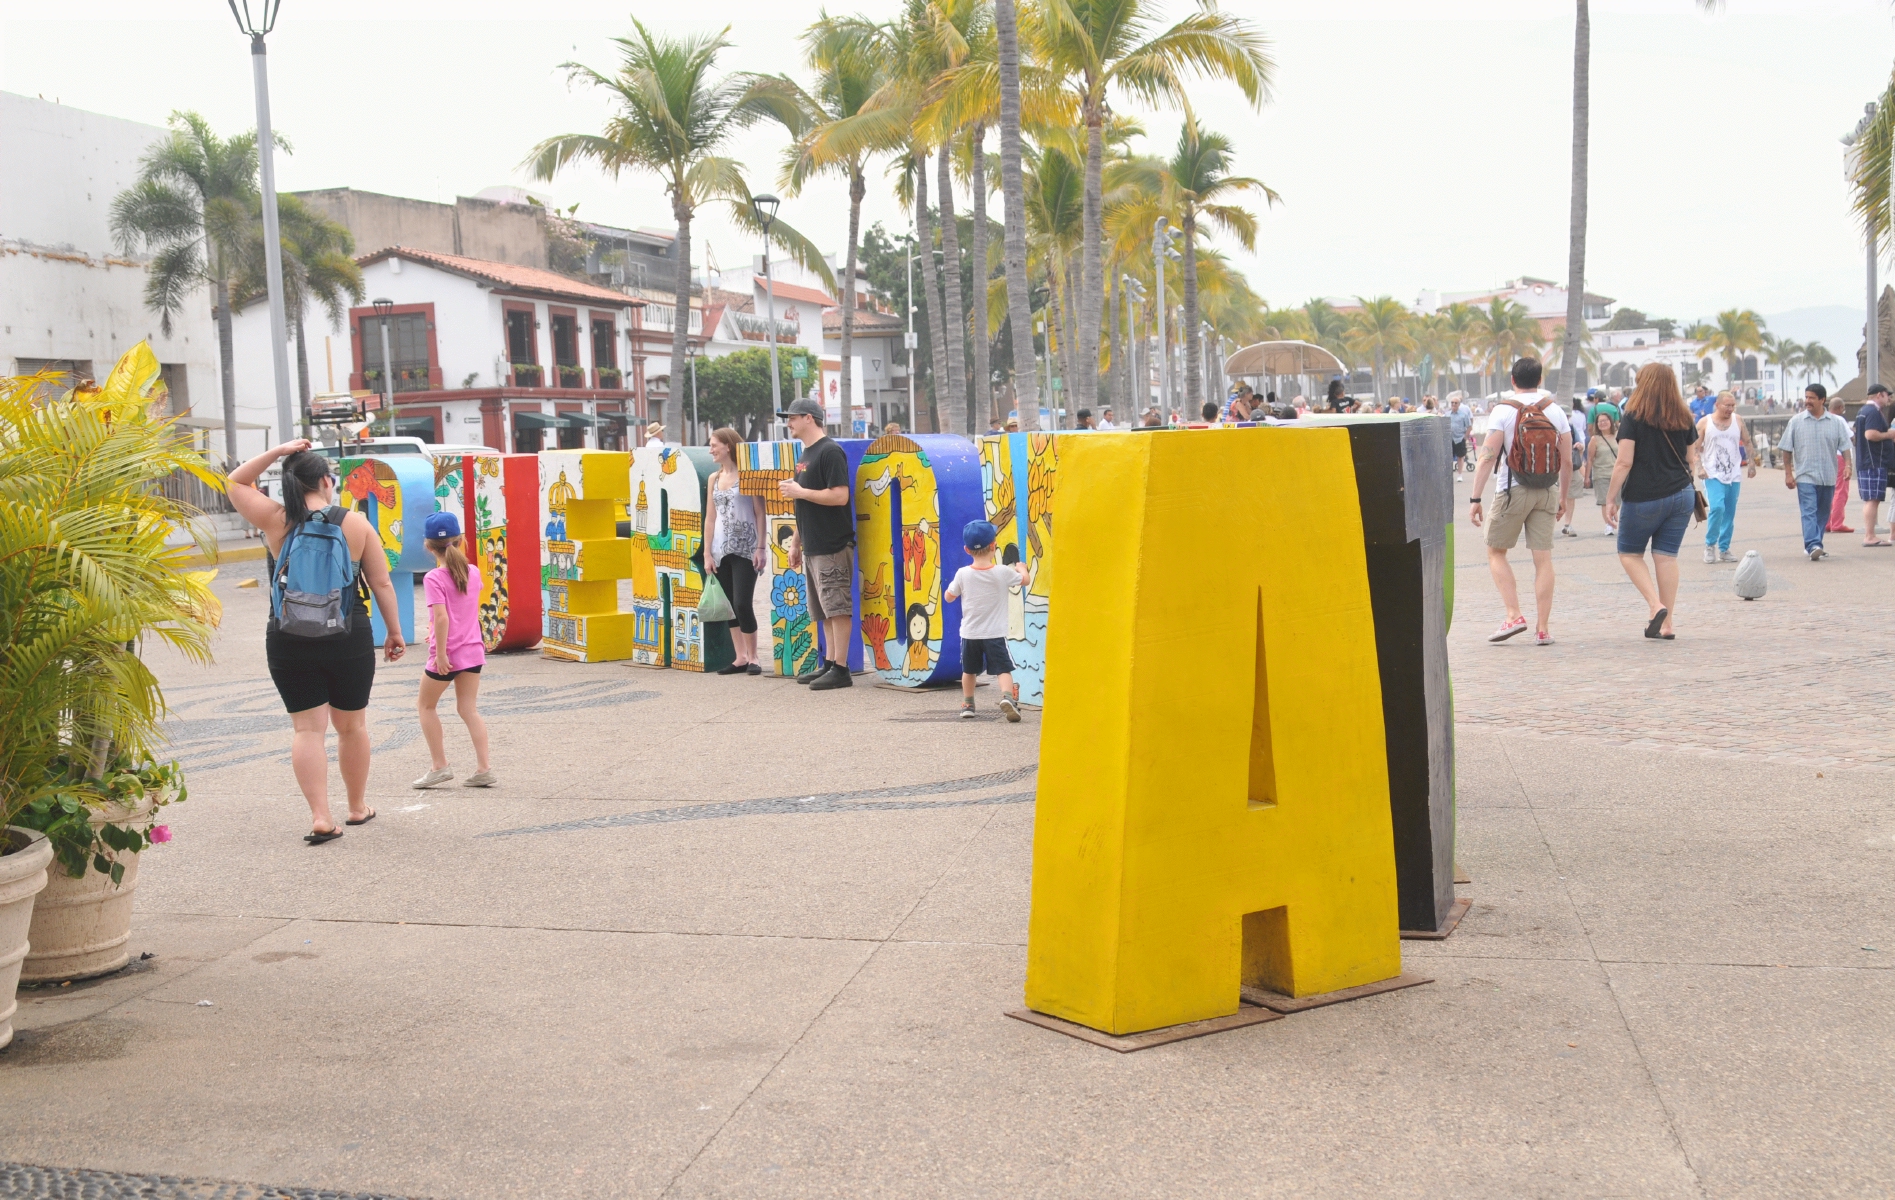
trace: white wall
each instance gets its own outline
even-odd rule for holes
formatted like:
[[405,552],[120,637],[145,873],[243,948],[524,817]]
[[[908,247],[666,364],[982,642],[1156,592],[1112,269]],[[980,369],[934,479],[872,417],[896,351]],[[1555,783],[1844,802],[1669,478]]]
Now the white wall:
[[141,156],[167,132],[158,127],[87,112],[38,99],[0,92],[0,157],[13,173],[0,191],[0,372],[13,372],[19,359],[89,359],[101,375],[140,339],[149,340],[160,362],[183,365],[189,401],[199,416],[221,416],[217,347],[208,291],[192,297],[174,318],[172,336],[161,333],[158,314],[143,307],[144,259],[119,256],[110,236],[109,215],[112,200],[135,181]]

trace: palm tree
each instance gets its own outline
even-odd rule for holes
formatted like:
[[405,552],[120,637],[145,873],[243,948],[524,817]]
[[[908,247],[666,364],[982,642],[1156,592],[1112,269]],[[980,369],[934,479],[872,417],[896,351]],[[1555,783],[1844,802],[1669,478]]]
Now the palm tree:
[[1413,331],[1417,355],[1425,356],[1437,375],[1445,376],[1450,364],[1458,363],[1464,349],[1464,328],[1458,328],[1448,312],[1442,311],[1414,318]]
[[257,151],[254,131],[220,139],[202,116],[192,112],[174,112],[169,119],[170,134],[143,157],[136,183],[113,200],[110,221],[115,240],[123,253],[153,250],[145,292],[145,305],[160,314],[160,328],[170,336],[173,318],[199,286],[210,286],[219,345],[225,449],[230,462],[236,462],[236,405],[231,300],[242,266],[245,246],[260,206]]
[[1470,352],[1477,316],[1473,307],[1463,302],[1454,302],[1437,314],[1448,330],[1452,331],[1456,351],[1452,360],[1456,376],[1456,390],[1465,387],[1461,377],[1464,373],[1463,368]]
[[995,0],[995,23],[1000,104],[999,122],[1000,162],[1004,211],[1003,268],[1007,293],[1007,312],[1013,346],[1014,388],[1022,430],[1039,429],[1039,399],[1033,347],[1027,265],[1026,211],[1022,159],[1021,63],[1015,0]]
[[[278,209],[287,322],[296,345],[296,360],[301,410],[307,414],[312,399],[305,327],[312,301],[322,306],[333,328],[341,328],[349,304],[360,304],[365,294],[362,272],[353,259],[354,239],[346,227],[311,209],[294,195],[278,195]],[[263,297],[266,287],[262,223],[254,221],[243,259],[237,305],[239,309]]]
[[1084,232],[1079,275],[1076,356],[1087,377],[1074,381],[1075,403],[1090,403],[1098,397],[1097,347],[1103,297],[1102,242],[1104,132],[1109,113],[1109,92],[1121,89],[1146,102],[1171,101],[1189,108],[1185,85],[1191,78],[1222,78],[1235,83],[1254,108],[1267,98],[1275,68],[1264,38],[1244,20],[1219,12],[1214,0],[1197,0],[1199,11],[1160,31],[1153,31],[1158,9],[1155,0],[1045,0],[1033,30],[1037,57],[1053,76],[1070,81],[1088,137],[1085,161]]
[[[601,134],[566,134],[547,139],[535,146],[523,164],[537,180],[551,180],[571,162],[590,161],[615,179],[626,170],[650,171],[662,180],[677,226],[671,380],[684,380],[689,336],[691,265],[690,225],[700,206],[721,203],[737,225],[760,235],[763,231],[739,162],[718,153],[735,134],[761,120],[776,119],[800,137],[805,121],[795,85],[781,77],[736,73],[719,80],[713,74],[718,53],[729,46],[728,28],[713,36],[656,37],[634,18],[635,36],[615,39],[622,58],[616,75],[609,76],[574,61],[561,64],[571,82],[585,82],[610,93],[617,107]],[[775,220],[767,233],[789,256],[833,285],[833,276],[816,248],[784,221]],[[682,388],[672,387],[662,416],[670,435],[676,436],[682,411]]]
[[1478,356],[1484,372],[1490,376],[1495,391],[1515,359],[1537,353],[1540,339],[1539,325],[1519,302],[1503,297],[1494,297],[1485,308],[1475,309],[1469,346]]
[[806,60],[817,76],[815,91],[802,96],[808,128],[788,149],[781,182],[787,194],[796,196],[808,180],[819,173],[840,172],[847,179],[850,209],[844,281],[837,294],[841,306],[840,385],[845,405],[852,396],[852,351],[860,213],[866,193],[865,163],[869,152],[861,138],[832,137],[847,132],[886,79],[885,63],[875,51],[874,42],[857,23],[833,21],[824,15],[804,33]]
[[1767,361],[1778,368],[1783,398],[1787,402],[1792,393],[1790,386],[1790,372],[1805,365],[1805,348],[1789,337],[1766,334],[1763,339]]
[[1694,331],[1703,333],[1701,353],[1716,353],[1725,359],[1728,379],[1733,385],[1740,381],[1742,360],[1745,353],[1762,349],[1766,335],[1763,318],[1751,310],[1730,309],[1718,313],[1715,321]]
[[1246,250],[1254,249],[1257,224],[1254,214],[1239,206],[1220,202],[1221,198],[1243,191],[1260,191],[1269,205],[1279,202],[1278,194],[1257,179],[1225,174],[1232,160],[1231,140],[1221,134],[1201,132],[1194,114],[1187,112],[1175,153],[1165,168],[1166,183],[1176,198],[1183,233],[1184,383],[1189,406],[1213,398],[1205,393],[1200,375],[1197,241],[1200,221],[1206,221],[1235,238]]
[[1834,354],[1820,343],[1813,341],[1803,346],[1801,366],[1817,379],[1833,379],[1833,370],[1837,362]]
[[[1596,381],[1600,372],[1601,359],[1593,342],[1590,328],[1581,322],[1577,339],[1577,360],[1574,364],[1573,371],[1582,368],[1589,372],[1589,379]],[[1553,326],[1545,342],[1548,350],[1567,346],[1566,327],[1564,323]],[[1577,392],[1576,378],[1572,385],[1572,392]]]
[[[1030,169],[1025,178],[1025,210],[1033,255],[1048,287],[1045,313],[1049,359],[1061,365],[1064,399],[1070,400],[1071,379],[1076,367],[1070,339],[1059,333],[1062,312],[1070,325],[1073,295],[1067,283],[1071,276],[1072,256],[1083,236],[1083,170],[1072,156],[1054,144],[1037,149],[1027,165]],[[1056,409],[1063,397],[1056,392],[1052,397]],[[1062,353],[1052,354],[1056,340]]]
[[[1583,327],[1585,246],[1587,226],[1587,189],[1589,154],[1589,72],[1590,26],[1589,0],[1575,0],[1572,161],[1569,238],[1568,305],[1564,328],[1573,334],[1564,339],[1557,386],[1558,401],[1563,404],[1570,401],[1573,373],[1579,359],[1578,330]],[[1881,205],[1885,210],[1888,196],[1886,158],[1883,154]],[[1722,0],[1695,0],[1702,10],[1710,13],[1722,8]],[[1895,78],[1891,78],[1891,99],[1895,99]]]
[[1383,382],[1386,359],[1401,358],[1415,350],[1416,344],[1412,329],[1412,314],[1394,298],[1385,295],[1374,299],[1357,298],[1361,308],[1351,316],[1345,339],[1352,352],[1360,356],[1372,358],[1377,403],[1384,401]]

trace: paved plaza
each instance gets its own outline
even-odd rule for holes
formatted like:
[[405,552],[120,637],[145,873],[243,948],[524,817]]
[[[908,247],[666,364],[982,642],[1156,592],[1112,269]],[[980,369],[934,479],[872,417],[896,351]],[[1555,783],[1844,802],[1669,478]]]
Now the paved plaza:
[[[1501,614],[1459,486],[1455,624],[1450,638],[1458,721],[1459,856],[1473,908],[1450,940],[1403,943],[1407,969],[1433,984],[1124,1056],[1003,1017],[1022,1002],[1039,714],[1019,723],[955,720],[956,696],[862,686],[812,697],[792,683],[497,656],[484,679],[499,788],[408,790],[427,763],[412,713],[421,656],[381,669],[372,710],[375,822],[315,849],[287,761],[288,724],[264,670],[256,563],[223,568],[224,632],[213,668],[162,663],[192,797],[167,815],[177,840],[149,854],[137,894],[133,969],[103,981],[21,993],[18,1041],[0,1056],[0,1159],[48,1169],[0,1168],[0,1195],[170,1195],[299,1194],[306,1188],[398,1197],[789,1196],[1865,1196],[1895,1193],[1895,730],[1895,646],[1886,629],[1895,555],[1834,534],[1828,562],[1802,560],[1792,495],[1769,472],[1744,487],[1735,545],[1769,560],[1770,595],[1744,604],[1687,537],[1675,643],[1643,640],[1644,614],[1587,497],[1575,539],[1559,539],[1554,646],[1484,643]],[[470,769],[458,722],[447,716],[455,769]]]

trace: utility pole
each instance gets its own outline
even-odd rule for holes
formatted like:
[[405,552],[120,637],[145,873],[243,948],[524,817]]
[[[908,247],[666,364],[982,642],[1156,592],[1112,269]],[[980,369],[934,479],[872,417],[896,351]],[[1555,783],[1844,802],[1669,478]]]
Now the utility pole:
[[[262,194],[262,210],[267,291],[269,301],[272,361],[275,387],[278,431],[286,442],[294,431],[290,394],[285,297],[281,259],[281,245],[273,160],[273,143],[268,92],[266,36],[271,32],[282,0],[261,0],[259,14],[252,20],[248,0],[239,14],[237,0],[228,0],[241,31],[250,37],[257,118],[257,146]],[[226,429],[226,441],[234,459],[234,427]]]
[[908,395],[908,429],[910,436],[918,432],[916,401],[915,358],[918,340],[914,327],[914,317],[917,310],[913,295],[913,281],[916,239],[912,229],[906,264],[906,289],[907,327],[904,337],[904,345],[907,355]]

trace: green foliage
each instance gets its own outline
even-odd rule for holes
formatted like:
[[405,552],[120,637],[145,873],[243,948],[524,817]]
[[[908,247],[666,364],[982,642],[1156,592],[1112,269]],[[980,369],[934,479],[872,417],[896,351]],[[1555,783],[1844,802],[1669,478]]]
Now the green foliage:
[[[751,440],[768,423],[772,414],[768,348],[746,350],[696,362],[699,415],[716,426],[730,425]],[[792,376],[792,359],[807,352],[799,348],[778,347],[778,362],[781,396],[785,405],[795,397],[797,381]],[[814,383],[814,364],[806,390]],[[684,394],[688,403],[688,383]]]
[[0,824],[9,824],[25,807],[67,789],[57,764],[79,760],[147,762],[161,738],[158,724],[166,710],[158,681],[135,651],[140,638],[156,638],[192,661],[207,661],[220,608],[208,585],[214,573],[186,570],[192,547],[166,547],[166,534],[199,515],[187,505],[164,496],[157,485],[175,472],[188,472],[215,488],[223,484],[166,419],[149,415],[164,399],[158,362],[142,341],[119,362],[102,387],[60,392],[56,373],[0,380]]
[[[19,812],[12,823],[45,833],[61,867],[70,878],[81,878],[88,866],[110,877],[115,887],[123,881],[124,865],[119,856],[140,853],[151,845],[161,807],[188,799],[182,769],[177,762],[136,764],[122,755],[109,764],[97,778],[89,778],[85,763],[64,755],[47,766],[44,793]],[[91,819],[99,808],[110,805],[132,810],[146,797],[154,799],[154,806],[140,822],[110,823],[94,828]]]

